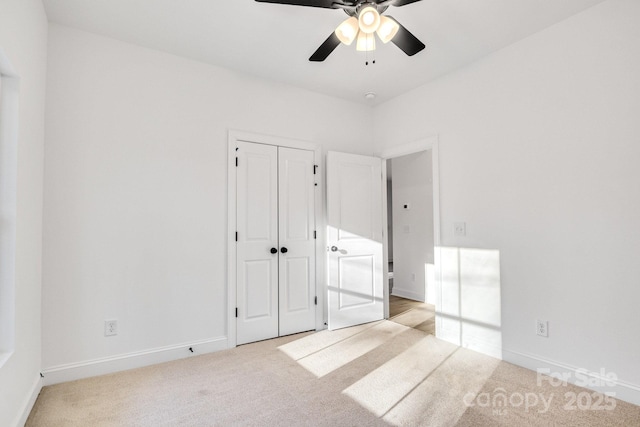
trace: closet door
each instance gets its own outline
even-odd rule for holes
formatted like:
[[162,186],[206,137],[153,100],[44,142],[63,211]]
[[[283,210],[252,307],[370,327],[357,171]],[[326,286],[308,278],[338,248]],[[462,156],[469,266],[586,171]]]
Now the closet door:
[[279,242],[280,246],[279,263],[279,335],[285,335],[315,329],[315,218],[314,155],[312,151],[279,147]]
[[237,268],[237,345],[278,336],[278,170],[278,147],[239,141],[237,147],[238,164],[237,169]]

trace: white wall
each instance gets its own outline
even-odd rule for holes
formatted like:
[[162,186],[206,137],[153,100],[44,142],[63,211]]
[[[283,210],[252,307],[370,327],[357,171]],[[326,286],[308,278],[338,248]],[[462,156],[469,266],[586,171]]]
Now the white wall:
[[5,0],[0,3],[0,47],[20,77],[17,173],[15,289],[15,330],[14,353],[0,369],[0,424],[9,426],[22,424],[41,386],[39,373],[41,368],[41,334],[40,315],[41,293],[42,217],[42,184],[44,129],[44,111],[46,75],[47,23],[43,7],[39,0]]
[[[399,296],[422,301],[426,301],[426,264],[434,264],[433,206],[432,163],[431,151],[424,151],[391,159],[393,174],[392,184],[394,269],[394,281],[393,294]],[[409,210],[403,207],[408,204]]]
[[[610,0],[500,51],[468,67],[381,105],[375,112],[375,134],[377,150],[435,133],[439,134],[441,191],[442,239],[444,246],[498,250],[500,261],[503,357],[528,367],[555,365],[613,372],[623,381],[640,387],[640,371],[637,364],[640,347],[637,303],[640,299],[640,262],[640,190],[640,119],[640,2],[633,0]],[[549,338],[537,337],[534,330],[534,319],[549,320]],[[454,221],[467,221],[467,237],[453,237]],[[638,393],[629,398],[640,404]],[[618,394],[630,391],[618,386]]]
[[[226,335],[226,263],[227,131],[233,129],[292,138],[322,144],[323,149],[372,154],[371,134],[362,133],[362,124],[370,120],[371,107],[358,105],[283,85],[269,83],[222,69],[52,24],[49,33],[49,59],[45,172],[43,320],[43,365],[50,377],[63,370],[124,355],[170,348],[187,343],[207,342],[195,352],[213,349]],[[114,337],[103,337],[103,319],[117,318],[120,332]],[[124,359],[118,369],[133,366]],[[349,120],[344,120],[344,111],[349,111]]]

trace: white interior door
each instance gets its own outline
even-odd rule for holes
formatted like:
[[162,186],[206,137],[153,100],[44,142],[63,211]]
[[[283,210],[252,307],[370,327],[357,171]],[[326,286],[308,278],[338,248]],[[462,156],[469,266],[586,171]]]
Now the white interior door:
[[237,310],[236,323],[237,345],[289,334],[315,329],[315,202],[314,151],[280,147],[270,145],[238,141],[237,146],[236,189],[237,199],[236,220],[237,227],[236,268],[237,292],[236,296]]
[[381,159],[372,157],[333,152],[328,152],[327,157],[327,178],[328,242],[329,288],[328,329],[337,329],[383,319],[383,266],[382,262],[383,244]]
[[279,263],[279,335],[285,335],[315,329],[315,218],[314,155],[312,151],[280,147],[278,152],[279,176],[279,242],[280,246]]
[[237,147],[238,166],[237,171],[237,267],[236,275],[237,285],[237,344],[241,344],[271,338],[278,337],[278,202],[277,147],[272,146],[239,141]]

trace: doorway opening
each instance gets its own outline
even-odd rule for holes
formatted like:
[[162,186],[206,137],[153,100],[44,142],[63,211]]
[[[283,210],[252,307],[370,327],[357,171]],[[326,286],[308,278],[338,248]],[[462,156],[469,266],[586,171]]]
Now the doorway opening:
[[433,196],[431,166],[431,150],[419,152],[386,160],[387,164],[387,218],[388,242],[389,320],[435,335],[435,304],[433,271],[434,259],[433,228]]
[[381,156],[384,160],[385,177],[386,181],[385,207],[387,236],[386,243],[386,280],[388,284],[385,294],[385,317],[392,321],[436,335],[436,320],[438,285],[436,270],[436,252],[439,245],[439,202],[437,156],[437,140],[433,138]]

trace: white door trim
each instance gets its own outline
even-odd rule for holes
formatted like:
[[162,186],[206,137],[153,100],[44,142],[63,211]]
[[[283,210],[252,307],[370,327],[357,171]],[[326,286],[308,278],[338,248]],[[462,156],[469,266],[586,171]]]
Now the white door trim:
[[2,232],[0,236],[0,296],[0,322],[3,326],[0,330],[0,367],[3,367],[15,351],[15,316],[16,280],[15,274],[16,258],[17,196],[17,182],[18,142],[20,103],[20,79],[5,52],[0,48],[0,78],[1,82],[0,99],[0,152],[0,204],[2,211]]
[[322,188],[323,182],[321,172],[321,150],[319,145],[304,141],[274,136],[265,135],[237,130],[229,130],[228,137],[228,148],[227,201],[228,210],[227,217],[227,322],[226,326],[228,347],[232,348],[237,346],[235,307],[236,307],[236,258],[235,233],[237,229],[236,220],[236,208],[237,196],[236,191],[235,150],[237,141],[243,141],[276,146],[314,151],[314,164],[318,166],[316,176],[315,209],[315,216],[317,236],[316,243],[316,294],[318,298],[318,304],[316,310],[316,331],[324,328],[323,316],[325,304],[323,289],[324,281],[324,243],[325,239],[324,226],[324,204],[321,196],[323,192]]
[[[441,245],[440,208],[439,155],[439,139],[438,135],[432,135],[419,140],[394,146],[383,150],[376,154],[384,160],[390,159],[429,150],[432,152],[433,209],[434,235],[434,256],[436,288],[436,294],[440,296],[440,287],[441,281],[439,263],[439,249]],[[383,240],[383,260],[387,260],[383,264],[385,281],[384,282],[384,312],[385,318],[389,318],[389,304],[388,257],[388,237],[385,228],[385,237]],[[383,184],[383,224],[387,224],[387,187]],[[383,182],[386,182],[386,160],[382,167],[383,173]],[[438,334],[438,321],[436,324],[436,337]],[[438,312],[441,305],[436,305],[436,312]],[[435,302],[440,303],[439,296]]]

